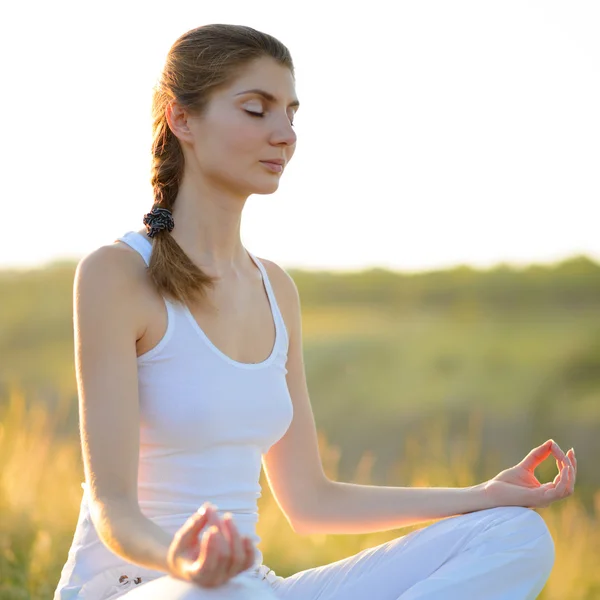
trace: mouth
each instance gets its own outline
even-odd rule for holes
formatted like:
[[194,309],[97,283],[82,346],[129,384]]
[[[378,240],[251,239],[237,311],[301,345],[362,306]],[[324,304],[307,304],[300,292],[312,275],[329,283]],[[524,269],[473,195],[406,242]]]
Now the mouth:
[[278,162],[266,161],[260,161],[262,164],[273,172],[277,172],[279,173],[283,171],[283,164]]

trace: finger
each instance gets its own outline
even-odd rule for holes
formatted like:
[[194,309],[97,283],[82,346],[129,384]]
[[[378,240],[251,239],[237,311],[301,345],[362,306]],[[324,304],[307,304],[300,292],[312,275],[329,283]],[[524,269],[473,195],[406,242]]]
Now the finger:
[[556,442],[552,441],[553,442],[551,448],[552,454],[558,459],[559,459],[568,464],[570,464],[570,460],[564,452]]
[[547,442],[531,450],[519,464],[523,467],[532,472],[536,469],[535,468],[549,456],[552,450],[553,440],[548,440]]
[[231,562],[228,574],[232,577],[236,575],[243,570],[244,564],[246,560],[245,552],[239,531],[236,526],[231,513],[226,513],[224,517],[224,522],[229,534],[229,538],[231,554]]
[[222,526],[221,530],[227,549],[227,553],[223,560],[223,566],[224,572],[228,577],[231,570],[233,559],[233,537],[229,522],[231,517],[226,516],[230,513],[226,513],[222,520]]
[[560,458],[561,457],[556,457],[556,464],[558,472],[560,473],[564,467],[568,467],[569,466],[569,462]]
[[574,468],[574,474],[576,478],[577,472],[577,461],[575,455],[574,449],[572,448],[571,448],[568,453]]
[[575,479],[575,470],[573,466],[571,466],[570,471],[569,491],[568,492],[569,495],[572,495],[574,491]]
[[243,543],[246,554],[246,561],[244,566],[244,570],[251,568],[254,563],[255,557],[255,548],[253,543],[250,538],[245,536],[243,539]]
[[572,494],[575,487],[575,478],[576,470],[573,452],[572,448],[566,452],[565,455],[566,460],[564,462],[568,467],[568,474],[567,495],[569,496]]
[[557,475],[554,480],[557,486],[562,482],[564,485],[568,480],[568,474],[569,464],[564,461],[560,461],[560,467]]
[[[560,472],[565,465],[567,468],[567,476],[570,468],[573,468],[573,463],[570,456],[570,452],[564,453],[560,448],[556,442],[553,442],[552,447],[552,452],[556,459],[557,468]],[[567,485],[571,485],[570,481]]]
[[569,452],[568,450],[565,454],[565,460],[569,466],[574,467],[573,462]]
[[559,483],[556,488],[556,498],[563,498],[566,494],[568,487],[568,473],[569,467],[565,464],[561,471]]
[[[558,471],[556,475],[551,483],[551,487],[556,488],[559,484],[564,475],[564,470],[566,465],[562,463],[560,463],[558,467]],[[550,484],[546,484],[544,485],[548,485]]]
[[178,547],[187,547],[191,545],[195,542],[202,529],[207,525],[208,515],[204,513],[197,512],[190,516],[183,527],[176,534],[178,541]]
[[576,474],[575,467],[571,466],[569,470],[569,478],[568,495],[572,495],[574,491],[575,480]]
[[567,469],[567,482],[565,492],[565,496],[571,495],[571,491],[573,479],[573,467],[569,465]]
[[538,500],[538,505],[540,502],[542,506],[547,506],[556,501],[564,497],[566,488],[566,484],[568,477],[568,466],[564,465],[556,476],[553,481],[541,485],[537,490],[541,490],[542,492],[541,500]]
[[565,474],[564,479],[565,479],[564,483],[562,496],[563,498],[567,496],[569,492],[570,482],[570,466],[566,464],[565,469]]
[[218,542],[217,537],[219,528],[215,525],[211,525],[207,531],[203,534],[201,542],[201,548],[200,559],[201,565],[195,580],[202,585],[208,587],[219,585],[218,566]]
[[227,569],[229,550],[227,542],[224,537],[220,527],[215,525],[216,529],[213,533],[210,550],[215,559],[214,567],[212,571],[213,579],[213,585],[217,586],[226,582],[229,578],[227,574]]
[[560,472],[562,469],[565,463],[557,458],[555,460],[558,473],[560,474]]
[[246,571],[248,569],[253,566],[255,557],[254,546],[251,538],[247,536],[243,536],[240,534],[241,561],[239,567],[238,572]]
[[564,486],[565,472],[565,467],[563,467],[554,479],[553,482],[545,484],[544,487],[550,489],[549,495],[551,503],[562,497],[562,487]]
[[218,514],[214,525],[217,529],[215,534],[214,553],[216,557],[216,565],[214,569],[215,579],[218,585],[225,582],[228,578],[227,572],[229,568],[230,556],[231,554],[228,541],[226,538],[224,531],[224,525]]
[[208,513],[208,525],[216,528],[213,532],[214,540],[211,546],[216,553],[217,559],[217,571],[222,569],[222,556],[228,554],[228,544],[224,534],[224,526],[223,522],[219,516],[218,510],[215,506],[210,505],[212,509]]

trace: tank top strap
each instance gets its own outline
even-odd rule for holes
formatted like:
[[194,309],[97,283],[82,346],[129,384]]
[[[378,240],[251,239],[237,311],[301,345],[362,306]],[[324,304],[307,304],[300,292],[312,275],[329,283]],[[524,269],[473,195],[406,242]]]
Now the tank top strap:
[[247,251],[251,258],[260,270],[269,301],[272,309],[272,313],[277,327],[281,330],[287,348],[289,341],[287,331],[283,317],[278,305],[275,294],[270,281],[267,271],[261,261],[253,254],[247,250]]
[[[283,317],[278,305],[267,271],[261,261],[253,254],[247,250],[248,254],[259,269],[261,273],[263,281],[271,307],[276,327],[280,330],[286,347],[289,342],[287,331]],[[148,267],[152,251],[152,243],[144,236],[136,231],[129,231],[116,239],[125,243],[137,251],[143,258]]]
[[149,266],[150,259],[152,251],[152,243],[137,231],[129,231],[115,240],[116,241],[122,241],[137,251],[143,258],[147,266]]

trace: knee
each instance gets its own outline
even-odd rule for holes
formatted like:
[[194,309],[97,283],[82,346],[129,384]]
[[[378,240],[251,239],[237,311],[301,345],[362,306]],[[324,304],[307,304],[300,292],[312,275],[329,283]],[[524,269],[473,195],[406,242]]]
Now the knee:
[[514,519],[521,523],[521,526],[525,526],[534,535],[539,536],[549,531],[545,521],[538,512],[532,509],[520,506],[502,506],[490,509],[490,515],[494,523],[507,522]]
[[532,538],[533,551],[541,566],[547,568],[549,572],[554,565],[555,557],[555,544],[551,533],[544,519],[539,513],[532,509],[523,509],[528,512],[526,517],[534,533],[532,533],[533,539]]
[[499,526],[506,531],[507,541],[518,543],[522,549],[539,563],[540,568],[551,570],[555,559],[555,545],[550,531],[543,517],[533,509],[515,506],[492,508],[501,522]]

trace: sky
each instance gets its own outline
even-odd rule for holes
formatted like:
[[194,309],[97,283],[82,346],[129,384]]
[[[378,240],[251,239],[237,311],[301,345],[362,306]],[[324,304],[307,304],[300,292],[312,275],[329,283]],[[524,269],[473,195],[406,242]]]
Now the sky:
[[205,23],[245,24],[275,36],[290,49],[295,65],[297,94],[302,106],[295,118],[297,149],[274,194],[250,196],[242,214],[242,240],[246,248],[287,268],[358,270],[376,266],[406,272],[450,268],[461,263],[487,269],[501,263],[517,266],[548,264],[582,254],[600,262],[600,3],[595,0],[509,0],[345,1],[278,3],[227,1],[113,2],[13,2],[0,7],[0,64],[3,82],[0,96],[5,144],[1,146],[3,223],[0,239],[0,268],[30,268],[65,259],[77,260],[131,230],[138,230],[153,201],[150,183],[150,95],[171,44],[183,33]]

